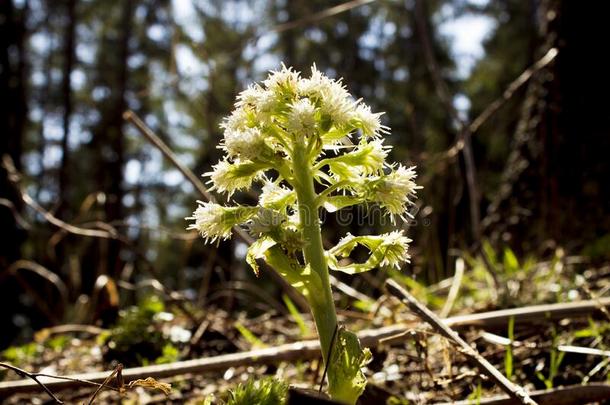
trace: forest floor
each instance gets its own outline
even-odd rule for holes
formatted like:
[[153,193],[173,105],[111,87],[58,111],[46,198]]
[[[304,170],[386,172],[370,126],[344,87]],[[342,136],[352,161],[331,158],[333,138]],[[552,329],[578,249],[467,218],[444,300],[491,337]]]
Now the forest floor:
[[[540,263],[518,264],[513,272],[500,279],[504,287],[496,291],[489,287],[489,279],[475,262],[460,276],[426,288],[405,276],[400,279],[419,300],[431,308],[452,316],[446,323],[455,328],[466,341],[513,382],[531,392],[569,386],[577,391],[566,391],[551,400],[540,397],[539,403],[585,403],[585,394],[601,403],[610,403],[608,383],[610,379],[610,313],[610,301],[604,297],[610,289],[610,267],[589,268],[579,261],[561,257]],[[32,342],[4,350],[1,361],[31,372],[63,376],[96,371],[110,375],[120,361],[124,374],[129,368],[157,364],[156,370],[168,369],[182,360],[209,358],[254,350],[281,348],[288,343],[315,340],[315,329],[310,316],[296,312],[288,300],[284,309],[270,302],[263,314],[254,317],[243,312],[228,312],[219,304],[205,306],[205,312],[187,310],[188,316],[172,303],[149,296],[137,306],[121,312],[118,323],[109,329],[78,325],[53,327],[38,332]],[[369,383],[361,404],[422,404],[445,403],[513,403],[489,399],[503,394],[454,344],[439,335],[435,329],[419,320],[396,298],[383,295],[375,301],[356,303],[348,310],[339,310],[340,323],[365,335],[385,330],[397,330],[370,344],[374,360],[365,368]],[[110,377],[98,393],[96,386],[79,384],[58,390],[49,384],[51,392],[66,403],[121,403],[128,404],[181,403],[197,404],[226,403],[228,390],[252,378],[275,377],[294,386],[318,390],[323,373],[319,353],[305,349],[262,359],[256,357],[223,367],[222,361],[215,369],[157,377],[155,381],[171,384],[171,391],[163,393],[162,386],[150,381],[128,386],[129,378]],[[39,389],[34,392],[14,393],[4,399],[5,404],[51,403],[49,394]],[[483,322],[467,316],[501,308],[521,308],[515,315],[494,318],[494,313]],[[6,393],[3,385],[24,377],[8,370],[0,370],[0,397]],[[562,303],[569,309],[562,312],[537,311],[533,304]],[[588,310],[570,311],[570,305],[581,300],[595,304]],[[125,388],[120,393],[110,388],[118,384]],[[584,385],[591,387],[590,391],[578,390]]]

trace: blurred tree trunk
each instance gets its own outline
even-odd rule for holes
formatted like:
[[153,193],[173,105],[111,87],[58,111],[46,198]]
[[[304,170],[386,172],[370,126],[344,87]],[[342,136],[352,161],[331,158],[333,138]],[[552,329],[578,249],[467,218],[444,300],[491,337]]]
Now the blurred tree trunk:
[[[552,67],[550,79],[545,87],[546,108],[539,129],[543,153],[548,159],[545,169],[549,176],[544,188],[546,192],[543,204],[545,208],[544,227],[550,230],[550,236],[557,240],[572,236],[580,247],[581,243],[594,242],[598,237],[610,234],[610,188],[608,184],[610,177],[610,115],[608,111],[608,99],[610,92],[610,62],[603,55],[603,39],[610,36],[607,18],[610,12],[610,4],[603,2],[588,4],[566,0],[552,1],[545,11],[549,18],[550,32],[556,32],[556,43],[560,50],[556,64]],[[610,256],[606,246],[606,256]]]
[[[121,7],[120,14],[113,27],[109,27],[98,53],[98,73],[100,82],[110,90],[110,97],[100,106],[101,116],[100,122],[93,130],[93,145],[98,160],[95,175],[97,181],[95,186],[105,193],[104,210],[104,221],[109,222],[124,219],[123,200],[125,193],[123,185],[123,171],[126,159],[125,150],[125,135],[123,131],[124,123],[122,116],[127,106],[127,95],[129,76],[128,60],[130,55],[129,44],[132,32],[134,5],[133,0],[127,0],[116,3],[117,7]],[[98,273],[108,274],[112,277],[116,276],[121,272],[122,262],[120,258],[120,241],[100,241]]]
[[522,109],[520,121],[515,132],[511,155],[506,164],[503,185],[488,211],[488,229],[493,239],[511,241],[518,250],[535,251],[544,241],[553,240],[575,252],[585,248],[586,255],[610,257],[607,247],[587,252],[587,247],[594,246],[601,237],[610,235],[610,191],[607,185],[610,172],[608,153],[610,149],[610,116],[607,111],[607,98],[610,91],[610,63],[600,55],[601,47],[598,39],[607,37],[610,31],[605,21],[610,4],[602,2],[593,7],[566,0],[548,0],[538,3],[537,11],[540,43],[536,57],[540,57],[551,47],[558,47],[559,54],[553,63],[535,75],[529,83]]
[[59,206],[58,213],[60,217],[64,217],[70,205],[69,180],[69,160],[70,154],[69,147],[70,125],[70,120],[73,109],[71,79],[75,58],[75,34],[77,22],[76,19],[76,0],[66,0],[66,23],[64,41],[64,54],[62,78],[63,116],[62,115],[63,137],[61,142],[62,156],[59,171]]
[[[0,157],[7,155],[11,157],[17,168],[21,170],[22,141],[26,116],[25,85],[24,81],[26,69],[24,50],[24,41],[26,34],[25,23],[26,9],[16,10],[11,0],[0,0]],[[8,180],[6,171],[0,167],[0,198],[4,203],[0,208],[0,228],[4,239],[0,245],[0,268],[4,272],[9,264],[20,258],[20,249],[25,236],[23,231],[18,226],[11,205],[17,213],[21,212],[22,203],[17,192]],[[3,308],[14,307],[19,289],[12,278],[6,278],[1,281],[3,294],[0,303]],[[14,330],[7,325],[12,325],[12,316],[15,314],[10,311],[0,311],[0,325],[6,326],[7,332],[0,334],[0,348],[12,341]]]

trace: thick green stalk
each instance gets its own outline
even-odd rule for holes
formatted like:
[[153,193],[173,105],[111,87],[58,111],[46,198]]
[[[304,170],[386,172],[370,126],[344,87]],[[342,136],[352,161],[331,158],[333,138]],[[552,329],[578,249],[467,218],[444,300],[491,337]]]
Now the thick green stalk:
[[312,271],[318,275],[322,285],[322,291],[311,291],[308,297],[318,332],[324,361],[326,363],[337,324],[336,313],[329,278],[329,271],[323,247],[315,189],[312,170],[305,143],[298,143],[294,148],[292,157],[294,186],[297,196],[299,213],[304,243],[303,252],[306,263],[310,266]]

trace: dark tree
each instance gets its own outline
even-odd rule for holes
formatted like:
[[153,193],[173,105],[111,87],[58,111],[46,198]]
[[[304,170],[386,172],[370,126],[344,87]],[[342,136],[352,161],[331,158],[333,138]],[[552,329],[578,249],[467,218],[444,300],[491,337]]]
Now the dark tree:
[[77,22],[76,13],[77,0],[65,0],[65,6],[66,10],[64,19],[65,29],[63,44],[63,65],[61,90],[63,101],[62,121],[63,131],[63,135],[61,143],[62,156],[59,171],[59,193],[60,197],[59,214],[65,217],[65,212],[70,202],[69,189],[69,180],[70,176],[69,169],[70,153],[69,149],[71,116],[73,111],[73,93],[71,85],[71,76],[75,62],[75,38]]
[[[10,157],[18,170],[21,169],[22,145],[23,134],[26,117],[26,104],[25,83],[26,67],[24,51],[24,43],[26,35],[25,22],[27,9],[16,9],[11,0],[1,0],[0,5],[0,158],[4,160],[4,156]],[[20,228],[16,220],[15,214],[19,215],[22,209],[22,203],[17,191],[8,179],[6,170],[0,167],[0,227],[3,236],[0,245],[0,287],[2,291],[0,302],[0,306],[4,308],[13,308],[17,301],[15,281],[5,273],[10,264],[21,257],[20,251],[25,235],[24,230]],[[0,311],[0,325],[11,325],[13,313],[9,311]],[[13,337],[10,329],[5,333],[0,334],[0,347],[5,346]]]

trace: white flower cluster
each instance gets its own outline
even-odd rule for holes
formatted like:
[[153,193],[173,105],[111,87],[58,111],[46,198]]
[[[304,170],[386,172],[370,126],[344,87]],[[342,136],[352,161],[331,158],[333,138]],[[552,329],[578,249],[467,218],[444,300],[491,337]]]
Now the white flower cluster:
[[233,227],[247,221],[256,214],[257,209],[252,207],[243,207],[239,206],[233,207],[224,207],[218,204],[214,203],[198,201],[199,207],[194,211],[193,216],[185,218],[188,220],[194,220],[194,222],[188,226],[187,230],[197,230],[206,242],[213,242],[220,239],[225,240],[230,238]]
[[[385,163],[392,147],[384,145],[382,136],[389,131],[380,121],[382,113],[374,113],[367,105],[351,96],[341,80],[333,80],[322,73],[313,65],[310,77],[302,77],[298,72],[284,66],[278,71],[271,72],[268,78],[260,84],[252,84],[238,95],[234,111],[220,123],[225,135],[220,147],[225,151],[225,157],[206,174],[213,190],[231,195],[237,191],[250,189],[254,182],[263,182],[257,210],[249,211],[247,216],[215,204],[201,204],[190,219],[196,221],[188,229],[198,229],[203,237],[212,241],[229,238],[233,225],[246,225],[255,236],[270,236],[279,243],[289,237],[296,240],[301,226],[297,206],[297,197],[294,187],[294,151],[298,146],[308,154],[303,161],[311,162],[314,179],[328,190],[319,196],[316,203],[330,211],[361,203],[374,203],[385,209],[393,222],[396,216],[405,219],[417,188],[414,168]],[[408,239],[398,233],[383,235],[384,240],[374,237],[385,253],[375,265],[395,267],[409,259],[407,251]]]
[[306,136],[313,133],[316,129],[316,111],[315,107],[308,98],[302,98],[290,105],[290,110],[288,114],[286,129],[295,136]]
[[276,208],[289,205],[295,202],[296,197],[293,191],[276,183],[277,182],[266,181],[262,188],[262,191],[259,197],[259,204],[265,208]]
[[[377,267],[390,267],[398,269],[406,262],[410,262],[410,256],[408,253],[409,243],[412,241],[404,235],[402,231],[394,231],[389,233],[378,235],[356,236],[349,234],[342,238],[336,246],[327,252],[327,258],[332,269],[352,274],[358,273],[370,270]],[[369,259],[363,263],[353,263],[345,265],[341,265],[338,259],[348,257],[351,253],[358,245],[365,246],[370,252]]]
[[226,129],[225,132],[223,148],[227,151],[227,157],[234,158],[240,157],[250,161],[255,160],[265,152],[265,142],[264,137],[258,128],[247,128],[241,131],[230,129]]
[[[234,227],[243,225],[256,240],[249,246],[246,261],[258,275],[258,260],[264,260],[308,299],[312,307],[326,312],[312,312],[322,341],[330,339],[332,346],[327,351],[332,354],[327,358],[329,390],[332,398],[341,402],[355,403],[367,382],[361,368],[370,360],[370,352],[363,350],[355,334],[340,329],[335,340],[336,325],[331,287],[328,281],[328,269],[354,274],[385,267],[399,268],[410,259],[408,249],[410,240],[400,231],[379,235],[348,235],[327,251],[322,246],[319,211],[323,207],[330,212],[361,203],[373,203],[383,207],[393,221],[396,215],[404,218],[416,189],[414,168],[385,163],[391,148],[384,145],[381,136],[389,130],[380,123],[381,113],[373,113],[370,107],[352,97],[340,80],[333,80],[318,71],[314,64],[310,77],[304,78],[296,71],[285,67],[271,74],[263,83],[250,86],[238,96],[234,111],[221,123],[225,138],[219,147],[225,151],[225,157],[207,173],[213,190],[231,195],[237,191],[251,188],[255,181],[263,183],[257,206],[228,206],[201,202],[189,220],[194,221],[188,228],[199,232],[206,241],[217,241],[229,238]],[[360,245],[370,252],[365,262],[346,260]]]
[[236,191],[250,188],[253,181],[262,176],[262,173],[260,172],[261,166],[251,162],[242,164],[232,163],[227,160],[223,160],[213,166],[213,171],[204,173],[204,176],[208,176],[212,185],[211,190],[216,190],[222,193],[226,193],[230,196]]
[[[334,80],[321,73],[314,65],[310,77],[304,78],[290,68],[285,67],[272,73],[261,85],[257,84],[252,85],[238,95],[234,111],[222,121],[221,127],[224,131],[224,138],[220,147],[226,151],[226,157],[215,166],[213,171],[206,173],[214,190],[231,194],[237,191],[249,188],[255,180],[262,178],[262,171],[273,168],[275,159],[288,158],[292,143],[297,139],[318,137],[323,148],[331,148],[356,131],[361,131],[363,138],[362,148],[369,152],[368,160],[361,165],[361,171],[368,174],[380,170],[388,150],[375,139],[388,129],[380,124],[381,113],[374,113],[359,100],[354,100],[340,80]],[[366,143],[367,138],[373,138],[372,143]]]
[[373,178],[371,181],[366,183],[364,187],[365,199],[377,203],[388,211],[392,217],[396,215],[404,219],[404,214],[409,215],[407,209],[412,203],[411,197],[415,195],[417,189],[419,189],[414,180],[416,178],[415,167],[408,168],[400,164],[388,174]]
[[387,234],[383,235],[383,243],[386,248],[382,261],[380,263],[380,267],[393,267],[400,270],[401,265],[406,262],[410,262],[410,256],[408,253],[409,242],[410,244],[411,240],[403,235],[402,231],[394,231]]

